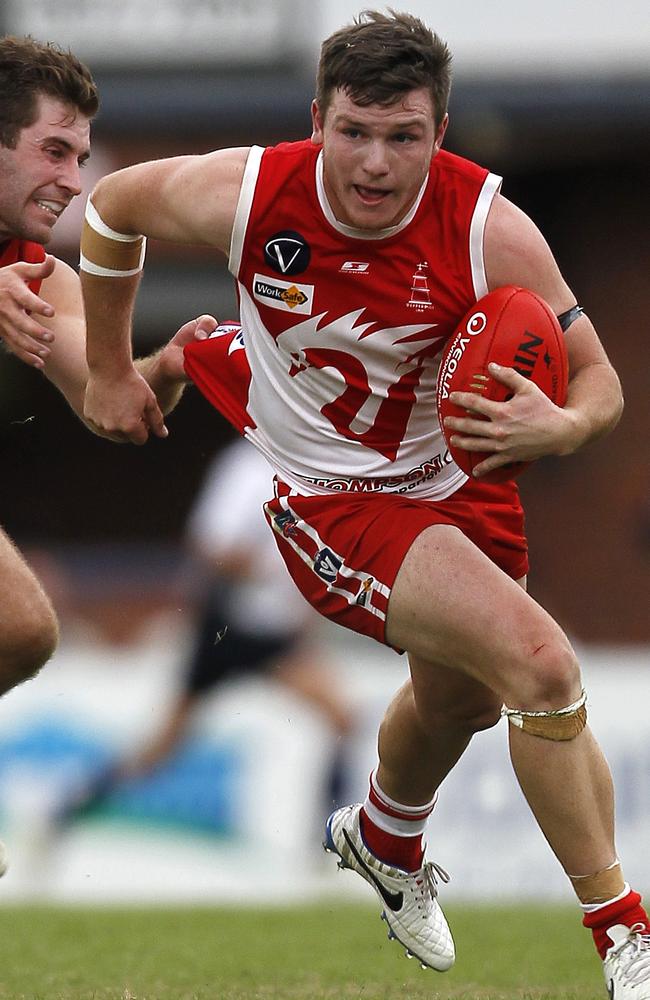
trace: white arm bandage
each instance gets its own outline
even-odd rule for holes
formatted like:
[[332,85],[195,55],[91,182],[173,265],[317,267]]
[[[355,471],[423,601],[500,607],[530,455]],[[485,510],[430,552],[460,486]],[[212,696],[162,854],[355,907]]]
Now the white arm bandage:
[[130,235],[117,232],[108,226],[101,218],[89,197],[86,205],[85,218],[81,238],[80,269],[85,272],[102,277],[125,277],[138,274],[143,268],[146,249],[146,237],[139,235]]

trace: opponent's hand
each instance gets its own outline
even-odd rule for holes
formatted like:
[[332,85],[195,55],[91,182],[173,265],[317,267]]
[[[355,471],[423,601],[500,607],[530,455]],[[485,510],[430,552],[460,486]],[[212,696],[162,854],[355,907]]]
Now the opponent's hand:
[[533,461],[545,455],[561,453],[572,426],[568,412],[556,405],[532,382],[511,368],[507,368],[491,363],[489,367],[490,375],[509,389],[512,394],[506,401],[489,400],[470,392],[453,392],[449,398],[454,404],[467,410],[468,417],[446,417],[445,430],[454,432],[450,440],[452,444],[468,451],[489,453],[489,457],[476,466],[474,473],[478,478],[490,471],[513,462]]
[[54,338],[53,333],[38,321],[38,316],[49,318],[54,315],[54,309],[50,304],[29,289],[27,282],[48,277],[53,273],[57,260],[51,255],[47,255],[42,263],[30,263],[20,262],[0,268],[0,338],[8,349],[22,361],[36,368],[42,368],[50,352],[49,344]]
[[162,348],[157,358],[159,370],[162,377],[171,381],[188,381],[184,369],[184,349],[186,345],[196,340],[206,340],[219,323],[214,317],[208,314],[203,314],[198,317],[185,323],[176,333],[166,346]]
[[151,434],[163,438],[168,436],[168,431],[154,393],[141,374],[132,368],[119,376],[100,376],[90,373],[87,384],[84,405],[84,419],[90,429],[99,435],[119,443],[129,442],[140,445],[145,444]]

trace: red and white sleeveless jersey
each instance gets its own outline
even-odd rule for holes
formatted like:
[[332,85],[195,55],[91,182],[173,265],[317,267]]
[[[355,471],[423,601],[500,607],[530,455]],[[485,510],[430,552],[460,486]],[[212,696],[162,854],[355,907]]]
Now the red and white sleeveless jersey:
[[264,149],[254,146],[249,154],[233,230],[229,268],[237,280],[246,351],[252,374],[247,407],[252,423],[247,435],[268,458],[282,480],[302,495],[348,490],[404,492],[437,500],[451,494],[467,479],[447,452],[436,415],[435,388],[441,350],[470,306],[488,291],[483,264],[484,223],[501,179],[477,165],[442,150],[433,160],[427,179],[409,213],[395,228],[373,233],[344,226],[334,216],[323,189],[321,149],[307,140]]
[[[6,266],[20,262],[35,263],[41,263],[45,257],[45,251],[42,245],[29,241],[12,239],[5,242],[0,242],[0,267]],[[36,294],[40,292],[41,280],[28,282],[28,287]]]

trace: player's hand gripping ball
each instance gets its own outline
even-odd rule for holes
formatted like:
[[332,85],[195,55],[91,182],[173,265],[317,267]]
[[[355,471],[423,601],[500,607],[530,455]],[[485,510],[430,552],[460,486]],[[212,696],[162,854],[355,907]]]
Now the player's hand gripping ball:
[[[456,464],[469,475],[490,453],[467,451],[452,445],[448,440],[453,432],[445,429],[444,420],[447,416],[465,417],[469,412],[451,402],[450,394],[455,391],[471,392],[495,401],[506,401],[512,394],[511,390],[491,376],[487,366],[492,362],[513,369],[536,384],[557,406],[565,406],[568,381],[568,360],[563,332],[551,307],[541,298],[530,290],[514,286],[503,286],[480,299],[464,317],[442,358],[437,382],[437,404],[438,416],[449,451]],[[516,462],[503,466],[481,477],[481,481],[498,482],[516,477],[528,466],[530,462]]]

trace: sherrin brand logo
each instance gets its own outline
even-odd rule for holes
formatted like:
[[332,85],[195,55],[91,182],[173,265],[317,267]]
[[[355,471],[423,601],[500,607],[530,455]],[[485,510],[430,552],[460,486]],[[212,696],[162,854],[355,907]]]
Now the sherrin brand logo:
[[438,376],[438,391],[440,398],[447,399],[449,395],[449,384],[458,366],[459,361],[472,337],[480,335],[485,329],[487,325],[487,317],[485,313],[478,311],[470,316],[465,325],[465,329],[458,332],[449,350],[443,367]]
[[306,315],[311,315],[313,301],[314,285],[292,283],[258,274],[254,274],[253,289],[254,298],[270,307]]
[[364,274],[368,274],[370,266],[368,262],[356,261],[345,261],[340,268],[341,273]]
[[483,332],[487,325],[487,315],[483,312],[480,311],[473,314],[467,321],[466,326],[466,330],[469,335],[475,336]]

